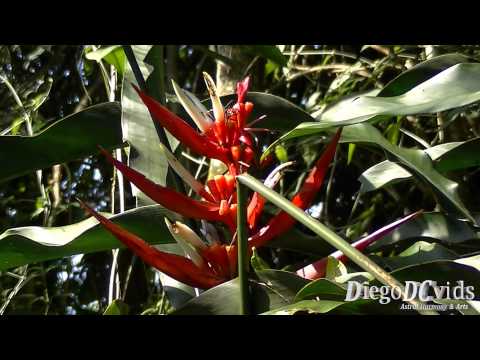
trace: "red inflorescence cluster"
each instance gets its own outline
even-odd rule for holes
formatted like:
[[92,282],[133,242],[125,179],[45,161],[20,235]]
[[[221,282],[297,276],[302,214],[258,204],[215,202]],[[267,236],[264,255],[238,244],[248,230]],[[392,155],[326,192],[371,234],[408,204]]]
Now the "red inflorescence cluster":
[[[151,246],[138,237],[115,224],[83,204],[83,206],[123,243],[150,265],[186,284],[199,288],[209,288],[236,277],[237,255],[235,235],[237,203],[236,194],[236,176],[247,171],[253,165],[258,164],[252,135],[246,129],[247,121],[254,107],[253,103],[246,101],[250,80],[248,77],[237,84],[237,102],[230,108],[225,110],[217,94],[215,85],[208,74],[204,74],[213,109],[213,117],[191,93],[174,86],[177,97],[198,126],[200,131],[193,128],[189,124],[143,92],[136,88],[140,97],[155,119],[185,146],[195,153],[223,162],[227,169],[226,174],[214,176],[203,184],[198,183],[190,175],[182,177],[185,181],[189,180],[192,187],[202,199],[191,198],[172,189],[154,183],[140,173],[115,159],[106,151],[102,149],[103,154],[125,177],[149,197],[166,208],[188,218],[224,223],[229,229],[232,235],[232,241],[225,243],[214,240],[209,246],[184,224],[177,222],[173,224],[166,220],[169,229],[173,236],[186,252],[186,257],[163,252]],[[254,193],[250,200],[247,211],[249,235],[249,250],[263,245],[275,237],[289,230],[296,221],[283,211],[270,219],[264,227],[258,229],[258,223],[263,210],[265,201],[258,193]],[[322,185],[325,175],[334,156],[341,133],[340,129],[328,145],[322,155],[311,170],[300,190],[291,201],[301,209],[308,209]],[[170,166],[180,174],[185,174],[185,169],[175,161],[170,162]]]

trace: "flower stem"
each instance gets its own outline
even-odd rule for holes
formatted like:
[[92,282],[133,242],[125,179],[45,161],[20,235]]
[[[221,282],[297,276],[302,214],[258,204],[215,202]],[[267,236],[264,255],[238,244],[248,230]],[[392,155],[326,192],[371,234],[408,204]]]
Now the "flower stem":
[[250,312],[248,310],[249,306],[248,275],[249,260],[248,257],[248,241],[246,229],[247,190],[247,188],[237,180],[237,227],[238,261],[238,274],[240,285],[241,306],[239,314],[246,315]]

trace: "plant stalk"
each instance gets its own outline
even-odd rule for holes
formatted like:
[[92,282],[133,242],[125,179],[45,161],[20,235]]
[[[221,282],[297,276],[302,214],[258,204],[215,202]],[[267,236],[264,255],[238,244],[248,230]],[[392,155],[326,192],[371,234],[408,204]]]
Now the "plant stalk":
[[248,277],[249,264],[248,253],[248,240],[246,228],[247,191],[247,188],[239,182],[237,177],[237,235],[238,257],[238,276],[240,284],[240,294],[241,298],[240,315],[247,315],[249,312],[249,300]]

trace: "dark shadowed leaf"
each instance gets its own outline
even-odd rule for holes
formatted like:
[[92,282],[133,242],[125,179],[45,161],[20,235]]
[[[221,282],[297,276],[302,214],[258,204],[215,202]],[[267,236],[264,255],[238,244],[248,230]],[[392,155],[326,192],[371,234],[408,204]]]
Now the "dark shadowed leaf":
[[[374,252],[393,245],[400,242],[414,239],[430,241],[436,241],[449,246],[462,243],[474,239],[478,239],[479,235],[467,222],[460,221],[438,212],[432,213],[425,213],[418,217],[404,224],[392,231],[392,233],[379,240],[368,247],[367,251]],[[478,215],[474,216],[478,219]]]
[[457,259],[459,255],[443,246],[435,243],[430,243],[423,241],[419,241],[414,244],[402,252],[398,256],[382,257],[373,255],[369,257],[384,268],[392,270],[412,265],[417,265],[437,260],[452,260]]
[[87,156],[98,153],[97,144],[107,149],[117,148],[122,145],[122,134],[120,120],[120,105],[115,102],[96,105],[62,119],[49,126],[34,136],[0,136],[0,182],[4,181],[41,169],[65,162],[80,159]]
[[[271,94],[256,92],[247,92],[246,101],[251,101],[254,105],[253,110],[248,120],[250,122],[255,120],[264,115],[267,117],[255,123],[252,127],[266,128],[283,133],[292,129],[303,122],[311,122],[316,120],[313,117],[296,105],[280,97]],[[232,94],[220,97],[224,106],[229,103],[231,104],[236,101],[237,96]],[[193,124],[193,122],[185,111],[180,110],[179,115],[185,120]],[[207,109],[211,108],[210,99],[202,101]]]
[[318,296],[321,300],[331,299],[329,300],[345,300],[346,290],[344,285],[335,282],[324,278],[309,282],[306,286],[305,286],[296,294],[295,298],[295,302],[307,299],[311,299]]
[[278,65],[283,66],[287,66],[287,59],[278,48],[274,45],[241,45],[242,49],[246,52],[255,56],[259,56],[272,61]]
[[301,253],[310,255],[325,256],[335,251],[335,248],[317,236],[308,234],[295,227],[287,232],[280,235],[268,242],[265,246],[275,248],[285,249]]

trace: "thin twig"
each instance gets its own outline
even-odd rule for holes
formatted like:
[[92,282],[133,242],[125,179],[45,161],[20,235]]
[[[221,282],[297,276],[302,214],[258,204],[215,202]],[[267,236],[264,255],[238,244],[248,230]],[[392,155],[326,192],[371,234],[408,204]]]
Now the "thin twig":
[[27,275],[28,265],[25,265],[22,269],[22,274],[14,288],[11,290],[6,300],[0,309],[0,315],[3,315],[8,306],[13,298],[22,288],[25,284],[27,280]]

